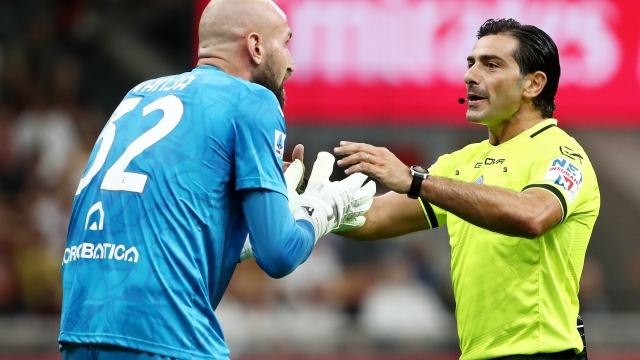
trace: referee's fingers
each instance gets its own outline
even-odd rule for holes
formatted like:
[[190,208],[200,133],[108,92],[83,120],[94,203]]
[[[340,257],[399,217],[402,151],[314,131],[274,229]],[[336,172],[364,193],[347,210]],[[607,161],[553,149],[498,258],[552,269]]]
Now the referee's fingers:
[[370,154],[365,152],[356,152],[337,161],[337,164],[342,167],[351,165],[364,162],[371,163],[373,159],[372,158]]
[[354,174],[359,172],[369,176],[375,177],[374,174],[375,168],[373,164],[363,162],[359,162],[349,167],[345,170],[345,174],[348,175]]
[[341,141],[339,147],[334,148],[334,153],[337,155],[350,155],[358,152],[371,153],[376,153],[376,147],[368,144],[362,143],[354,143],[346,141]]

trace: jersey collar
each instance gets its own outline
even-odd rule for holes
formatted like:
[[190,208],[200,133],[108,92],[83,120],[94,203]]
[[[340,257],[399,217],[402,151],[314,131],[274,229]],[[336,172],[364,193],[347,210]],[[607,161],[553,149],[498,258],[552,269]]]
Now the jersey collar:
[[542,121],[528,129],[529,130],[524,131],[522,135],[524,135],[527,137],[533,138],[544,131],[552,127],[557,127],[557,119],[550,118]]
[[222,72],[222,70],[215,66],[211,65],[199,65],[193,70],[198,70],[202,71],[207,70],[211,70],[215,71]]
[[524,140],[522,139],[532,139],[536,137],[536,136],[552,127],[557,127],[557,120],[550,118],[543,120],[530,128],[517,135],[511,139],[503,143],[496,145],[492,145],[487,139],[486,141],[488,145],[492,147],[511,146],[506,144],[514,144]]

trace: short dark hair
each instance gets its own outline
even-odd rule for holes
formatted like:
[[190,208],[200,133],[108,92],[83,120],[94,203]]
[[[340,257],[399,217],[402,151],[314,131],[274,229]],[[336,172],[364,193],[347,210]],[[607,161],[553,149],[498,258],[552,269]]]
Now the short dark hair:
[[535,26],[522,24],[513,19],[488,19],[479,29],[477,33],[478,39],[488,35],[499,35],[503,34],[511,36],[518,40],[519,44],[512,55],[519,66],[522,76],[539,71],[544,72],[547,77],[547,83],[539,95],[533,99],[533,103],[542,113],[543,117],[550,118],[556,108],[555,101],[561,71],[557,46],[548,34]]

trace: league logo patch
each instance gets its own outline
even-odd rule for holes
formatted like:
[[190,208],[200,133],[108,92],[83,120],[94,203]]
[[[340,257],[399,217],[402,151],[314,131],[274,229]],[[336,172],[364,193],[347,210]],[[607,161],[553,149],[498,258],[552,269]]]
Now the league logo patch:
[[582,171],[576,166],[564,158],[555,158],[552,162],[545,176],[544,180],[545,180],[559,186],[564,189],[567,196],[567,200],[571,203],[575,199],[583,181]]
[[275,130],[275,144],[274,149],[275,153],[278,158],[283,159],[285,144],[286,134],[283,133],[277,130]]

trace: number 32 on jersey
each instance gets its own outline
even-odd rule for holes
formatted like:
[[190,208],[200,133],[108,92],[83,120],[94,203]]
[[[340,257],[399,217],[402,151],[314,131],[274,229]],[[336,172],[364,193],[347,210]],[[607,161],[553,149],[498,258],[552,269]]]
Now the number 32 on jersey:
[[[101,190],[122,191],[142,193],[145,187],[148,175],[124,171],[134,158],[166,136],[176,127],[181,120],[184,112],[184,107],[180,99],[172,94],[154,101],[143,108],[142,115],[146,116],[155,110],[162,110],[164,114],[157,124],[132,142],[110,168],[106,171],[100,187]],[[102,140],[94,161],[80,182],[75,195],[80,194],[84,188],[88,185],[104,165],[115,138],[117,129],[116,122],[126,114],[134,110],[143,98],[124,99],[116,109],[98,138],[96,144]]]

